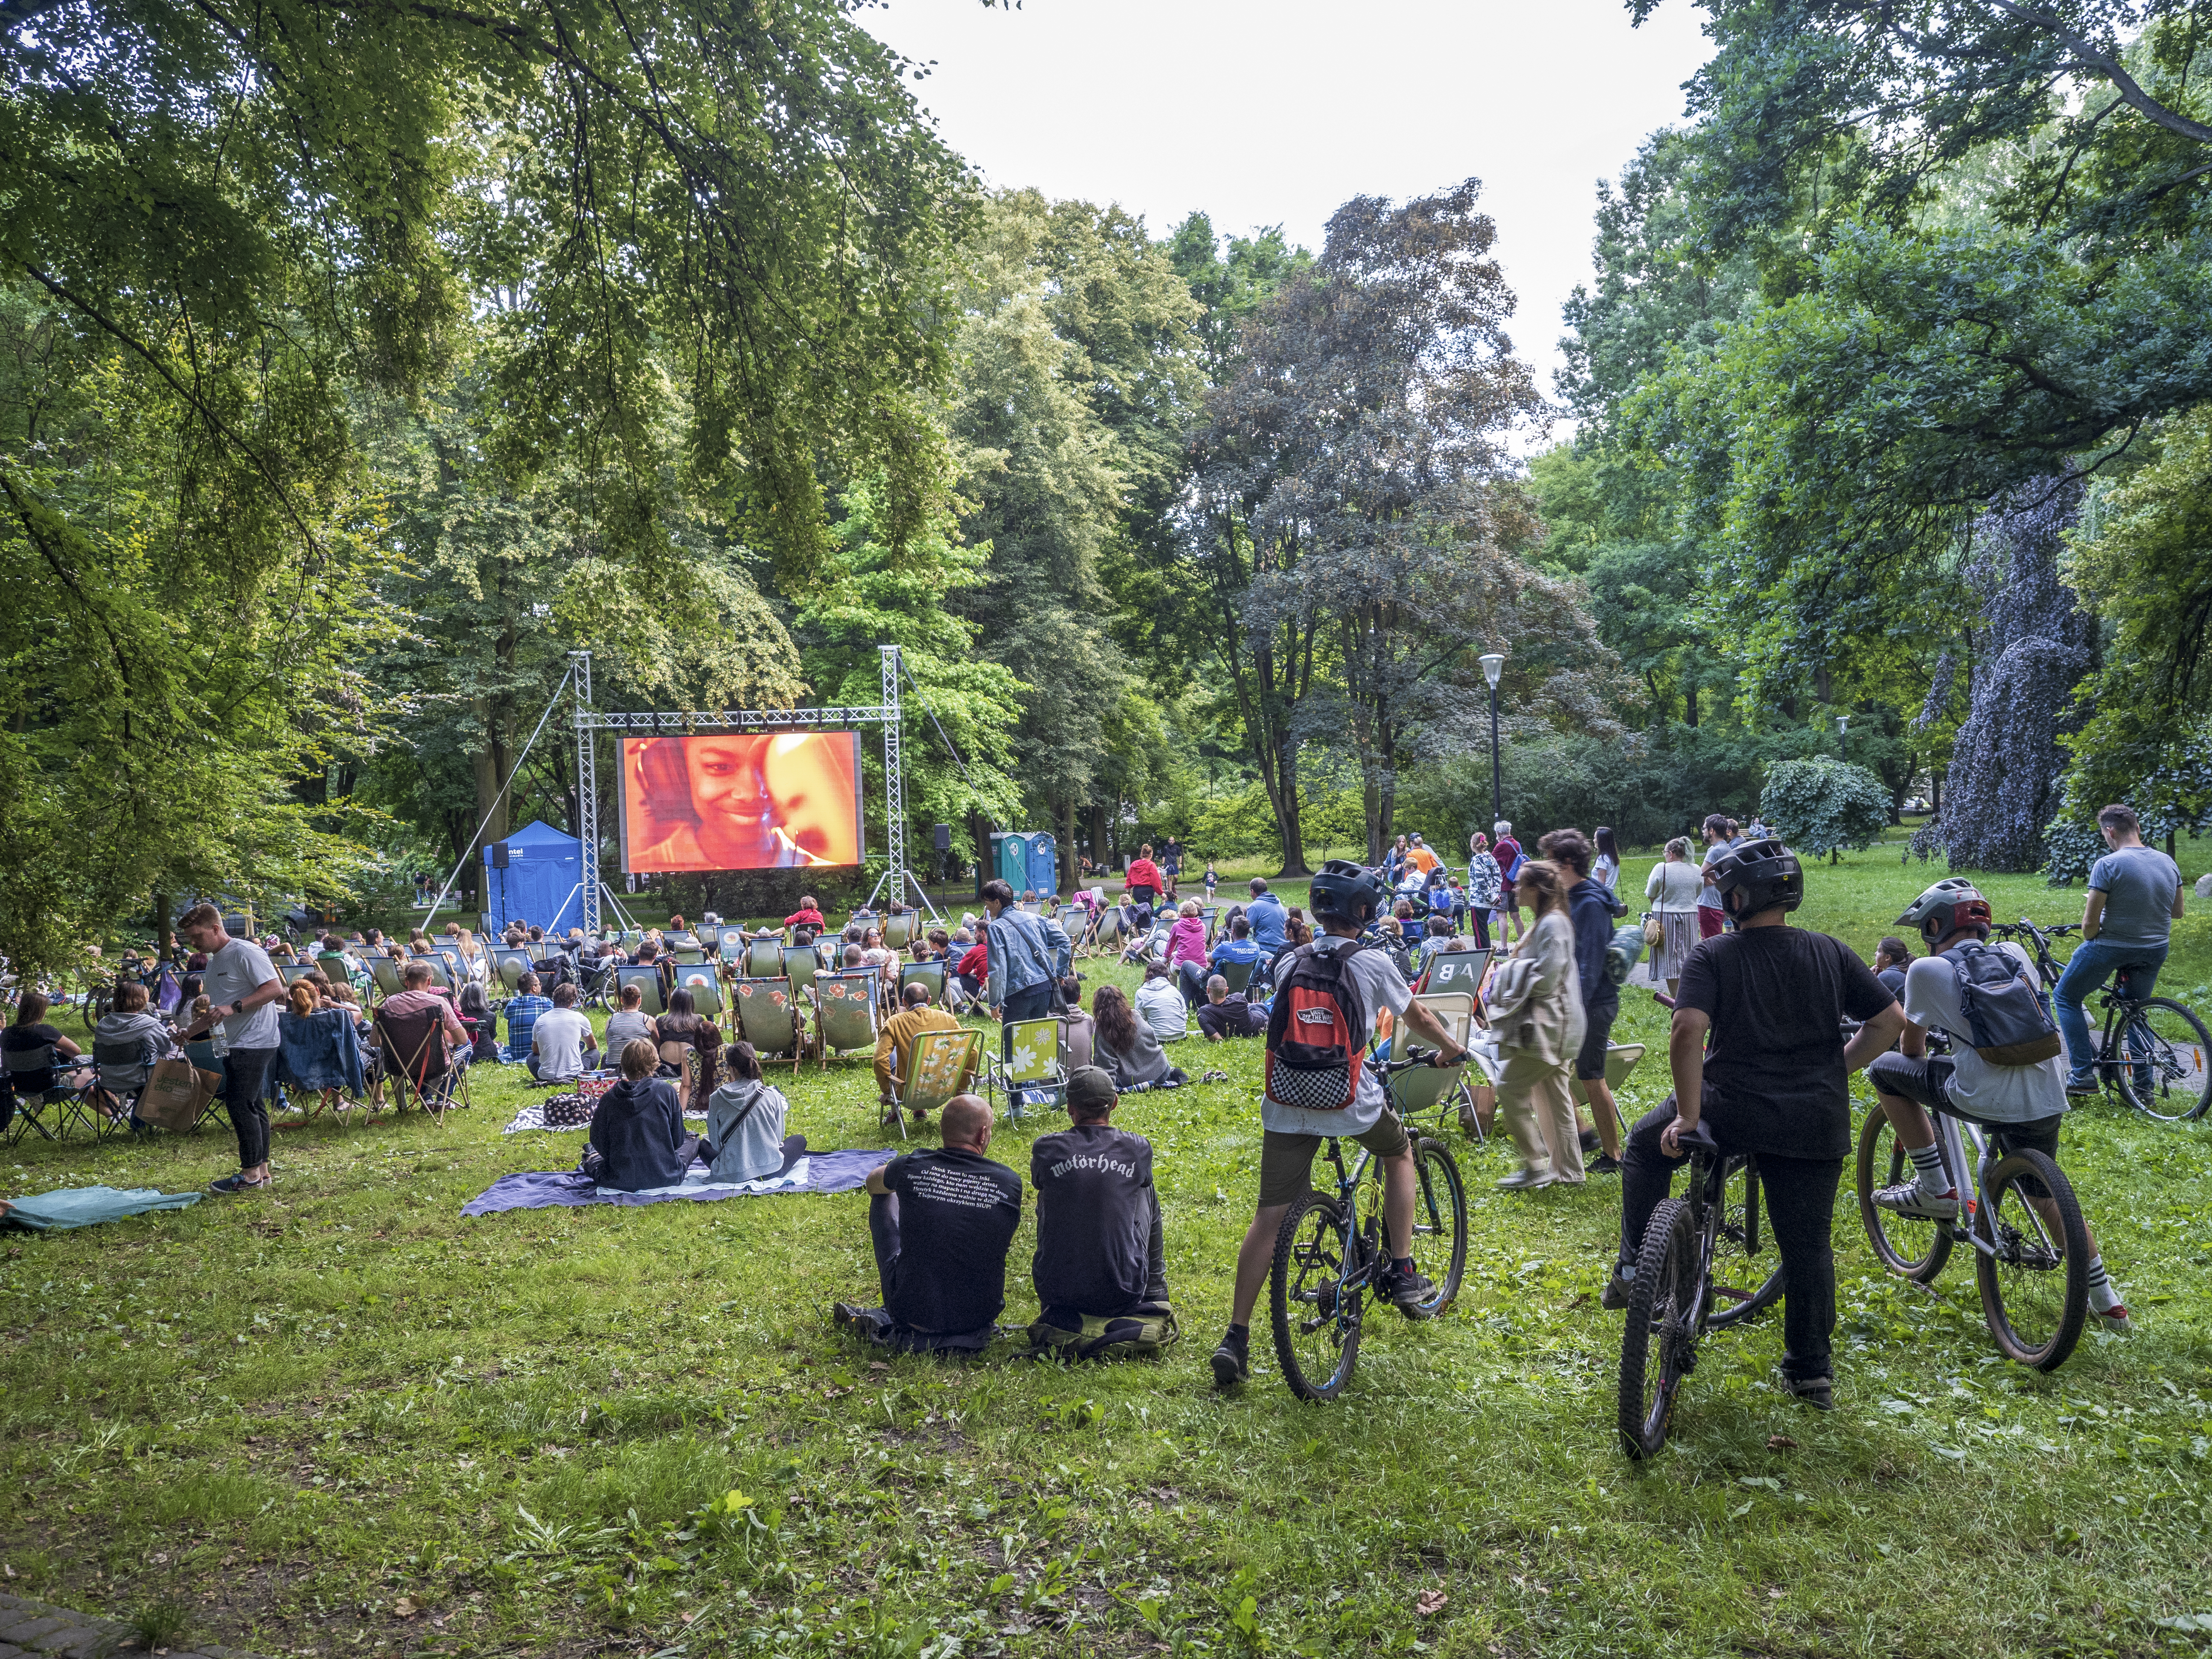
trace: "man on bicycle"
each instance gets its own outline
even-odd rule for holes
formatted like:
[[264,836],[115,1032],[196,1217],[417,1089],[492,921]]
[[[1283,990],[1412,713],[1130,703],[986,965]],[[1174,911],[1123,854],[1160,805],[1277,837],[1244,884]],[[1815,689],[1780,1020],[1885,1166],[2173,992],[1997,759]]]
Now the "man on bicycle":
[[[1848,1076],[1893,1045],[1904,1024],[1903,1011],[1852,950],[1832,936],[1785,925],[1804,896],[1800,862],[1777,840],[1747,842],[1715,858],[1707,871],[1736,930],[1702,939],[1684,963],[1668,1046],[1674,1095],[1634,1125],[1624,1146],[1621,1255],[1601,1304],[1624,1309],[1646,1227],[1702,1125],[1723,1153],[1756,1154],[1769,1220],[1784,1272],[1784,1350],[1780,1381],[1792,1396],[1823,1410],[1832,1407],[1832,1337],[1835,1321],[1834,1266],[1830,1241],[1834,1196],[1852,1139]],[[1847,1046],[1840,1030],[1845,1016],[1864,1023]]]
[[[1944,953],[1987,940],[1993,918],[1987,900],[1964,878],[1948,878],[1923,891],[1898,920],[1917,927],[1932,951],[1910,964],[1903,1000],[1906,1018],[1899,1049],[1876,1057],[1867,1072],[1893,1133],[1913,1162],[1916,1178],[1879,1190],[1873,1200],[1881,1207],[1921,1219],[1950,1221],[1959,1213],[1960,1194],[1952,1175],[1946,1172],[1926,1108],[1938,1109],[1992,1130],[2000,1153],[2033,1149],[2057,1162],[2058,1136],[2068,1101],[2060,1055],[2026,1065],[2001,1065],[1985,1058],[1970,1042],[1972,1027],[1962,1007],[1954,963]],[[2091,1231],[2087,1300],[2101,1329],[2124,1333],[2133,1328],[2110,1279]],[[2037,984],[2034,965],[2021,945],[2007,941],[1996,946],[2031,988]],[[1954,1048],[1951,1057],[1928,1054],[1927,1032],[1945,1031]]]
[[[1249,1322],[1270,1267],[1279,1233],[1291,1206],[1310,1190],[1312,1159],[1326,1136],[1357,1139],[1381,1164],[1384,1189],[1384,1223],[1391,1262],[1378,1287],[1401,1310],[1416,1308],[1436,1290],[1411,1257],[1417,1176],[1411,1141],[1374,1070],[1362,1066],[1352,1104],[1339,1109],[1304,1109],[1279,1103],[1271,1090],[1261,1103],[1263,1132],[1257,1210],[1238,1252],[1231,1322],[1211,1358],[1216,1387],[1228,1388],[1249,1376]],[[1286,984],[1301,958],[1314,955],[1337,957],[1353,988],[1367,1029],[1354,1035],[1363,1046],[1378,1008],[1391,1009],[1402,1030],[1437,1049],[1439,1064],[1455,1063],[1468,1054],[1432,1012],[1412,1000],[1408,983],[1385,951],[1361,948],[1358,934],[1390,896],[1382,877],[1349,860],[1330,860],[1312,880],[1309,908],[1325,933],[1279,963],[1278,986]]]
[[2052,1012],[2064,1039],[2069,1070],[2064,1086],[2069,1093],[2095,1094],[2100,1087],[2094,1071],[2094,1054],[2081,1004],[2117,973],[2124,994],[2139,1000],[2150,997],[2168,951],[2172,921],[2184,915],[2185,892],[2175,862],[2163,852],[2142,843],[2137,815],[2124,805],[2111,805],[2100,811],[2097,823],[2110,852],[2092,865],[2079,945],[2051,994]]

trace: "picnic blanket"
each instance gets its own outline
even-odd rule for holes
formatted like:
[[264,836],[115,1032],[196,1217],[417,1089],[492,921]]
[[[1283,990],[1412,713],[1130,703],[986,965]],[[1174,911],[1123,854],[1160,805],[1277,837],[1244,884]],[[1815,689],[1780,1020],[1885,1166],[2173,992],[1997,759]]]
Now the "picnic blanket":
[[166,1194],[156,1188],[118,1189],[101,1185],[82,1188],[58,1190],[0,1203],[0,1222],[40,1231],[61,1231],[99,1224],[159,1209],[179,1209],[189,1206],[205,1195],[199,1192]]
[[[552,1124],[546,1121],[544,1102],[539,1101],[525,1104],[501,1132],[503,1136],[526,1132],[541,1131],[556,1133],[572,1130],[589,1130],[589,1121],[570,1124]],[[708,1121],[708,1112],[686,1110],[684,1115],[686,1121],[704,1123]]]
[[637,1192],[605,1188],[580,1171],[527,1172],[504,1176],[462,1208],[464,1218],[531,1208],[583,1206],[598,1204],[637,1206],[681,1200],[708,1200],[792,1192],[831,1193],[856,1190],[863,1185],[867,1173],[895,1156],[890,1150],[809,1153],[803,1136],[793,1135],[784,1141],[782,1167],[774,1175],[744,1182],[714,1182],[703,1164],[696,1162],[681,1185]]

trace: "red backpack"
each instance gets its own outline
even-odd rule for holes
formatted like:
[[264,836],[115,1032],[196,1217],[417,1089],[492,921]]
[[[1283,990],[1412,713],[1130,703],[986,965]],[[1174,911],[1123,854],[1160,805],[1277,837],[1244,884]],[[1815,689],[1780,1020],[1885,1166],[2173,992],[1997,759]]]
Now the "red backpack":
[[1342,1110],[1352,1105],[1358,1091],[1370,1028],[1368,1011],[1348,963],[1361,945],[1351,940],[1327,953],[1309,945],[1299,946],[1278,979],[1268,1023],[1265,1073],[1267,1098],[1279,1106],[1310,1110]]

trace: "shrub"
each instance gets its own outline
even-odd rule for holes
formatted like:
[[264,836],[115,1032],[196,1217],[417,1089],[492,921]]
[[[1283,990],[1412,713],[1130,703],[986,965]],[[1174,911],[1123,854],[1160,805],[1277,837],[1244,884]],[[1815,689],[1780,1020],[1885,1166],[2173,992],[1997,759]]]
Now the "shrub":
[[1800,854],[1833,854],[1841,849],[1864,848],[1880,838],[1888,822],[1891,794],[1879,778],[1867,769],[1826,757],[1770,763],[1760,801],[1760,816]]

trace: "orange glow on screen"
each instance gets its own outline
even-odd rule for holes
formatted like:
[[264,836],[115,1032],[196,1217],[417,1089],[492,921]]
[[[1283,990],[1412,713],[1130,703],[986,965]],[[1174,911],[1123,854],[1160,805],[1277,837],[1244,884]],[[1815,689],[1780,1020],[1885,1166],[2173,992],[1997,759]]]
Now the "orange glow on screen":
[[861,862],[858,735],[849,732],[623,738],[622,842],[623,869],[636,872],[683,872],[857,865]]

